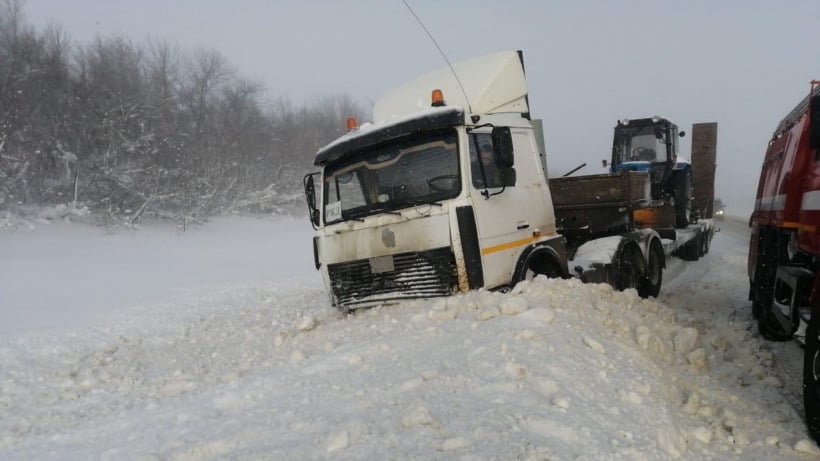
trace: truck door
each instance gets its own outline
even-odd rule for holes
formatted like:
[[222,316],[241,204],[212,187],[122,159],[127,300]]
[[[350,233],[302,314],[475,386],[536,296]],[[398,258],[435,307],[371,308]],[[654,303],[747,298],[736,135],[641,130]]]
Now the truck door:
[[469,135],[470,155],[470,170],[467,180],[473,201],[481,255],[485,287],[491,288],[510,283],[517,259],[524,247],[534,241],[533,233],[539,230],[541,234],[554,233],[554,225],[544,178],[535,140],[531,130],[513,128],[512,133],[516,179],[515,186],[501,187],[497,169],[488,153],[492,151],[492,142],[490,133],[473,133]]

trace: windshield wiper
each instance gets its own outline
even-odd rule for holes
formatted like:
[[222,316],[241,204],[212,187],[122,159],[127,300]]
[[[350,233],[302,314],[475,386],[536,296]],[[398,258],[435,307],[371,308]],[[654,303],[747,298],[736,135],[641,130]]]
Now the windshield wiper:
[[401,216],[403,215],[399,212],[395,211],[385,208],[374,208],[372,209],[368,210],[372,212],[388,214],[397,216]]
[[361,216],[360,218],[360,213],[355,213],[347,216],[343,215],[341,219],[329,224],[334,224],[338,222],[342,222],[346,221],[353,220],[360,222],[364,222],[365,221]]
[[444,205],[443,204],[437,201],[431,200],[412,200],[414,201],[409,201],[405,203],[415,206],[424,205],[434,205],[438,207],[442,207]]

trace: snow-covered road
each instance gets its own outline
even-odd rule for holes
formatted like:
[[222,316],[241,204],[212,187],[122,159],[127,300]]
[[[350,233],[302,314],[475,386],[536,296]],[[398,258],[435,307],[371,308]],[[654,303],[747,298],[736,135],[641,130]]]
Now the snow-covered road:
[[31,233],[0,233],[0,255],[17,266],[0,268],[4,295],[0,313],[0,459],[121,460],[291,459],[630,460],[689,459],[793,460],[820,455],[807,436],[793,398],[794,379],[783,376],[780,357],[800,354],[794,345],[765,343],[756,333],[748,306],[745,265],[748,236],[743,226],[725,223],[708,256],[697,262],[670,261],[659,300],[641,300],[634,292],[616,293],[607,286],[538,278],[506,295],[480,292],[439,300],[410,302],[344,316],[331,309],[312,265],[309,224],[287,218],[253,221],[231,218],[188,234],[151,229],[114,237],[83,226],[46,226]]

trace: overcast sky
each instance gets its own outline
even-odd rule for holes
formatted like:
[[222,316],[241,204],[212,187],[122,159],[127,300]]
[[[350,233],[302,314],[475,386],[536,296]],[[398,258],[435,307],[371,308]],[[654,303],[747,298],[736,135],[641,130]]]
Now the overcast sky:
[[[457,1],[407,0],[453,62],[496,51],[523,49],[533,116],[544,119],[551,174],[559,174],[587,161],[583,174],[602,173],[601,160],[610,156],[612,129],[616,120],[657,114],[667,116],[689,132],[693,122],[719,122],[717,194],[723,197],[730,213],[748,216],[752,209],[759,170],[767,142],[780,119],[808,92],[810,79],[820,79],[820,5],[817,0],[759,1],[659,0],[591,1]],[[240,75],[263,82],[272,98],[287,97],[296,103],[309,102],[324,95],[344,93],[367,106],[388,89],[446,64],[401,0],[317,1],[232,0],[25,0],[24,13],[33,24],[60,23],[76,45],[86,43],[95,36],[122,35],[140,44],[150,37],[177,43],[184,52],[199,47],[218,50],[234,65]],[[690,140],[687,136],[684,151],[688,153]]]

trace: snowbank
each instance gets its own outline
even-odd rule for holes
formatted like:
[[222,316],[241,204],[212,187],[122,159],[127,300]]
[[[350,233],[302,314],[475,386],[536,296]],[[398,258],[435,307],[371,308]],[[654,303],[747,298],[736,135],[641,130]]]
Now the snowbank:
[[213,294],[151,309],[126,311],[135,322],[128,328],[98,328],[48,335],[22,334],[0,337],[0,459],[344,459],[575,460],[745,459],[786,460],[820,455],[807,439],[798,413],[783,395],[784,382],[771,366],[772,351],[754,335],[743,300],[742,243],[722,234],[714,241],[713,253],[695,264],[672,260],[661,300],[641,300],[634,291],[617,293],[607,286],[541,278],[520,284],[509,294],[476,292],[444,299],[410,302],[343,315],[328,306],[324,288],[317,283],[272,280],[251,286],[227,287]]

